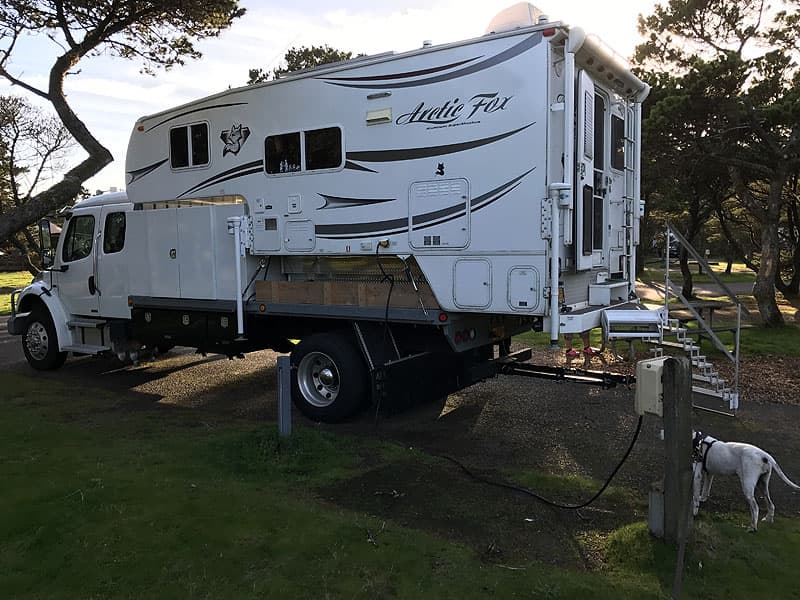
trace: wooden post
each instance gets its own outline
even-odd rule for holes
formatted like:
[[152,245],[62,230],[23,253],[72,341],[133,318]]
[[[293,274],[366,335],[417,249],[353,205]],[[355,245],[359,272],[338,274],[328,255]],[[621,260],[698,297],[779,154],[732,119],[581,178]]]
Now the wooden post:
[[665,361],[663,369],[663,418],[665,442],[664,517],[664,540],[671,543],[679,543],[686,540],[691,524],[692,456],[692,431],[691,427],[692,383],[691,366],[688,358],[684,356],[670,358]]

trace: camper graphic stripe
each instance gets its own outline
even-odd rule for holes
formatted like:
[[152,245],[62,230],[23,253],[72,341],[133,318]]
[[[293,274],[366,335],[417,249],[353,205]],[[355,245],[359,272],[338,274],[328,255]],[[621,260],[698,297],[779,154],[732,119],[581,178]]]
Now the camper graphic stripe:
[[434,84],[466,76],[495,66],[511,59],[538,45],[542,40],[542,32],[536,32],[529,36],[519,43],[490,58],[450,73],[438,75],[431,77],[410,81],[391,83],[382,82],[357,84],[332,80],[326,81],[327,84],[360,89],[391,89],[413,87]]
[[392,74],[357,77],[339,77],[325,78],[331,81],[377,81],[395,79],[404,79],[440,72],[448,69],[457,67],[484,57],[479,56],[457,62],[427,69]]
[[[318,237],[330,239],[352,238],[354,239],[373,236],[379,234],[383,235],[405,233],[408,229],[408,219],[405,217],[389,220],[366,223],[345,223],[322,225],[316,225],[315,230]],[[415,230],[423,229],[446,222],[465,215],[465,209],[464,204],[460,203],[449,207],[427,213],[411,216]],[[535,169],[534,167],[521,175],[480,196],[472,199],[470,203],[470,211],[475,212],[495,202],[509,193],[518,186],[520,181]]]
[[198,112],[215,109],[247,104],[247,102],[237,102],[233,103],[229,103],[209,106],[205,106],[171,116],[147,128],[146,132],[148,132],[155,128],[172,120]]
[[128,184],[130,184],[144,177],[150,173],[155,170],[163,164],[167,162],[168,158],[165,158],[150,165],[137,169],[126,172],[130,177]]
[[344,168],[354,170],[368,172],[373,173],[377,173],[377,171],[368,168],[348,160],[345,164]]
[[263,160],[257,160],[237,166],[212,176],[208,178],[178,195],[178,197],[181,197],[217,183],[230,180],[235,178],[256,173],[263,170]]
[[352,198],[333,196],[319,193],[319,195],[325,200],[325,204],[317,209],[318,210],[334,209],[370,205],[394,201],[396,198],[369,199],[367,198]]
[[454,144],[417,148],[383,150],[347,152],[347,159],[368,162],[391,162],[426,158],[459,152],[490,144],[505,139],[530,127],[536,123],[533,122],[518,129],[491,137]]

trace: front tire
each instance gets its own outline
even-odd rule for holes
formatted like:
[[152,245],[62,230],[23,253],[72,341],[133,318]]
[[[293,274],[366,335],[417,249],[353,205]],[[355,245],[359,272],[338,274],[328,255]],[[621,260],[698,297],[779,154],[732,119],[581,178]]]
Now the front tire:
[[33,368],[39,370],[53,370],[62,366],[67,358],[67,353],[59,351],[57,335],[51,316],[45,309],[37,308],[30,313],[23,337],[23,349],[26,359]]
[[312,335],[300,342],[291,353],[292,373],[292,395],[295,406],[306,416],[312,420],[333,423],[341,421],[355,414],[365,403],[368,387],[368,373],[362,355],[351,338],[343,333],[326,333]]

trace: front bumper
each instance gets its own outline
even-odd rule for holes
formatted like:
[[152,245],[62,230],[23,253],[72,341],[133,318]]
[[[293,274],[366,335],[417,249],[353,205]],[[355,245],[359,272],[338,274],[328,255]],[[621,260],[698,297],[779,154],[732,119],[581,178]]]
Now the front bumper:
[[30,312],[13,314],[7,321],[7,329],[10,335],[22,335],[25,331],[30,313]]

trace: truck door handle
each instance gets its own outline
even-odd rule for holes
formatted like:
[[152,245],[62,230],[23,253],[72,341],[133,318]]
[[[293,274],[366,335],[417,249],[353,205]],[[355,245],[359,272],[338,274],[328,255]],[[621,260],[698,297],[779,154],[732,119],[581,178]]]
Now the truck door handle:
[[93,275],[88,278],[88,288],[91,295],[95,294],[97,290],[95,283],[95,279],[94,275]]

